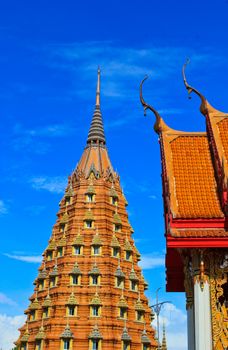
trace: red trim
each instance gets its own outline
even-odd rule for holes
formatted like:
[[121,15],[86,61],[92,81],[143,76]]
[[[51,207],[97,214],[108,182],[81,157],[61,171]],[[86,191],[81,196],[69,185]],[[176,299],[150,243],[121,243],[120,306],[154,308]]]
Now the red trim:
[[179,219],[173,218],[171,215],[170,220],[170,227],[177,228],[206,228],[225,228],[227,224],[227,219],[225,218],[202,219],[185,219],[177,218]]
[[169,235],[168,237],[167,235],[167,248],[227,248],[228,246],[228,237],[183,237],[185,238],[177,237],[173,237]]

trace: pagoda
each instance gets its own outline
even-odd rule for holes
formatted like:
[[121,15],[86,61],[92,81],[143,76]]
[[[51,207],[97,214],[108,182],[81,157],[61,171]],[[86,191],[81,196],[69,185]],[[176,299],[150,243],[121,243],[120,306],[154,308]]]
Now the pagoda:
[[98,74],[95,109],[88,135],[86,147],[76,168],[69,178],[65,194],[61,201],[55,224],[47,247],[43,254],[43,259],[35,283],[34,292],[30,298],[30,303],[26,311],[27,319],[25,324],[20,330],[20,336],[16,343],[18,349],[23,350],[121,350],[153,350],[157,349],[154,329],[150,326],[153,315],[144,292],[148,287],[138,263],[140,256],[132,238],[133,230],[129,222],[126,208],[127,202],[122,190],[118,174],[114,171],[108,155],[100,106],[100,69]]
[[205,116],[206,126],[206,132],[185,132],[172,129],[166,124],[155,108],[147,104],[142,95],[142,85],[144,80],[141,84],[141,100],[145,113],[148,108],[155,114],[156,120],[154,127],[159,136],[161,155],[166,247],[166,268],[167,292],[185,292],[188,324],[188,350],[223,350],[228,349],[228,216],[228,114],[220,112],[211,106],[204,96],[187,82],[185,74],[186,63],[183,68],[183,76],[185,85],[189,93],[194,92],[201,100],[200,112]]

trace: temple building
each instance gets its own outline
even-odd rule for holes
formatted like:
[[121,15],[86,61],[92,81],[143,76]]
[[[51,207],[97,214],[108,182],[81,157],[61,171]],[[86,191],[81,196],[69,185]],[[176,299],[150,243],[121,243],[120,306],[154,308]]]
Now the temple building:
[[224,350],[228,348],[228,207],[228,115],[213,108],[202,94],[188,84],[185,75],[186,63],[183,68],[183,76],[185,85],[189,93],[193,92],[200,97],[201,103],[200,111],[205,116],[206,132],[187,132],[171,129],[164,121],[155,108],[146,103],[142,95],[142,85],[144,80],[141,84],[141,100],[145,113],[148,108],[155,114],[156,120],[154,127],[159,136],[161,153],[163,197],[164,205],[165,233],[167,249],[166,254],[166,268],[167,292],[185,292],[188,323],[188,350]]
[[108,155],[100,106],[100,69],[98,75],[95,109],[87,140],[87,144],[76,168],[69,178],[65,194],[61,201],[55,224],[47,247],[43,254],[43,258],[35,283],[34,293],[30,296],[30,303],[26,311],[27,319],[25,324],[20,330],[20,336],[16,343],[18,349],[23,350],[152,350],[157,349],[157,343],[155,339],[155,332],[151,325],[153,317],[145,292],[148,286],[138,265],[140,255],[134,243],[132,236],[133,230],[129,222],[126,208],[128,204],[120,184],[120,178],[113,168]]

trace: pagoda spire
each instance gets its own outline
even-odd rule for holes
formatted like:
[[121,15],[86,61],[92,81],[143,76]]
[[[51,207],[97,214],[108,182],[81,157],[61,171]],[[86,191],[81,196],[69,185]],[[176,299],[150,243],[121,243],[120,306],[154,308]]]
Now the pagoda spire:
[[95,108],[90,128],[88,135],[87,142],[87,144],[91,144],[96,145],[102,144],[105,145],[106,143],[104,131],[104,129],[102,117],[100,109],[100,69],[98,66],[97,79],[96,100]]
[[165,325],[163,322],[163,332],[162,345],[161,350],[167,350],[166,335]]
[[98,74],[97,81],[96,98],[96,106],[100,108],[100,68],[98,65],[98,69],[97,74]]
[[[141,271],[134,248],[134,243],[126,209],[126,199],[123,195],[119,176],[113,169],[106,146],[100,108],[100,70],[98,69],[97,91],[95,109],[87,143],[77,167],[69,179],[66,192],[60,203],[57,219],[48,245],[43,254],[43,260],[35,282],[34,292],[30,298],[31,302],[26,311],[28,318],[28,335],[26,331],[26,324],[21,329],[17,345],[18,349],[34,349],[40,347],[44,350],[69,349],[96,349],[110,350],[124,348],[140,349],[150,346],[150,350],[157,350],[157,342],[154,337],[155,331],[150,325],[151,317],[151,311],[148,300],[144,294],[144,282],[141,277]],[[144,321],[146,330],[149,340],[142,336]],[[133,292],[134,289],[140,291],[142,299],[138,302],[138,294]],[[125,252],[125,260],[121,252]]]

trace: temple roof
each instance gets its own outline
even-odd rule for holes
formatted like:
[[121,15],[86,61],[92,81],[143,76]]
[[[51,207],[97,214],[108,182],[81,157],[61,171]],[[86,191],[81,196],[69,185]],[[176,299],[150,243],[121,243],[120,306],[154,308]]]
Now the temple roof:
[[216,180],[214,174],[214,170],[210,153],[208,138],[204,133],[199,134],[195,133],[182,133],[164,132],[163,137],[164,153],[169,184],[170,192],[171,210],[173,217],[190,218],[215,218],[224,216],[220,204],[219,200]]
[[[165,180],[168,186],[166,195],[169,195],[169,206],[173,218],[192,219],[201,219],[224,218],[218,186],[216,179],[211,146],[212,141],[208,132],[185,132],[172,129],[167,125],[157,111],[151,106],[146,103],[142,96],[142,81],[140,91],[141,101],[145,111],[149,108],[156,116],[155,130],[160,136],[162,151],[163,169]],[[211,120],[212,128],[217,128],[217,134],[214,133],[215,142],[220,151],[225,172],[227,172],[227,160],[228,130],[227,115],[214,109],[209,104],[202,94],[188,84],[184,74],[184,81],[189,92],[194,91],[201,99],[201,112],[208,115]],[[214,126],[216,114],[220,118],[218,123]]]
[[211,143],[213,149],[213,143],[215,143],[216,148],[216,152],[218,152],[219,159],[222,166],[225,174],[226,180],[228,179],[228,113],[221,112],[213,107],[208,101],[204,95],[195,88],[189,85],[186,78],[185,72],[186,66],[190,62],[189,58],[184,65],[182,70],[184,83],[187,90],[190,95],[193,91],[197,95],[198,95],[201,101],[200,110],[201,112],[206,118],[208,137]]
[[220,160],[227,181],[228,179],[228,114],[225,115],[224,113],[214,110],[213,112],[209,112],[208,116],[210,124],[212,131],[213,138],[216,145],[216,149],[217,149]]
[[179,229],[173,228],[170,230],[171,236],[176,237],[181,237],[179,238],[186,237],[227,237],[228,235],[228,230],[224,229],[218,229],[214,228],[208,229],[209,228],[201,229]]

